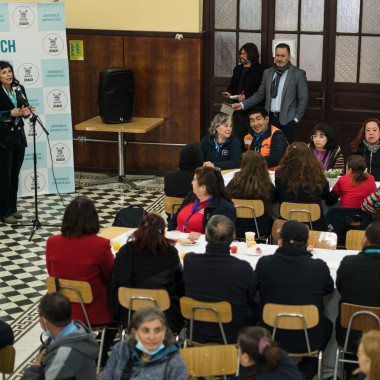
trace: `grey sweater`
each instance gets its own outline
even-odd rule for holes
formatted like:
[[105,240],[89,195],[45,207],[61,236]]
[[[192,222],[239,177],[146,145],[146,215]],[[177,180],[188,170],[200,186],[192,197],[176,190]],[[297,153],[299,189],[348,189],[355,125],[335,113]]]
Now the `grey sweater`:
[[43,358],[40,366],[31,366],[25,370],[23,375],[22,380],[36,380],[43,378],[46,380],[96,380],[96,368],[95,361],[98,355],[99,347],[95,339],[86,327],[79,321],[74,322],[79,329],[77,333],[68,334],[50,344],[46,348],[46,353]]
[[136,350],[124,341],[120,341],[113,349],[111,355],[103,372],[101,379],[104,380],[117,380],[121,379],[123,371],[129,360],[131,358],[133,364],[130,379],[133,380],[187,380],[188,378],[185,364],[179,353],[179,348],[175,345],[168,345],[151,359],[143,363]]

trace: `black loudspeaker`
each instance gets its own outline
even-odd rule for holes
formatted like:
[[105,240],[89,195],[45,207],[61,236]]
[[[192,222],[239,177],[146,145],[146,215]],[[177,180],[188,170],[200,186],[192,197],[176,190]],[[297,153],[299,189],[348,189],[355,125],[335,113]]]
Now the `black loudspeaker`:
[[124,68],[109,68],[100,72],[99,79],[99,113],[104,123],[110,124],[125,123],[132,120],[134,112],[134,78],[133,73],[131,70]]

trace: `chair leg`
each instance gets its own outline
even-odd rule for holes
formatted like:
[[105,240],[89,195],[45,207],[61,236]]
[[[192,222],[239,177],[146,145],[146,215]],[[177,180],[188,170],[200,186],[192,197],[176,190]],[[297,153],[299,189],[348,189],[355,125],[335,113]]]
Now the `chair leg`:
[[322,380],[323,370],[322,372],[323,364],[323,353],[321,349],[318,354],[318,367],[317,378],[318,380]]
[[105,337],[106,328],[107,327],[103,328],[101,335],[100,345],[98,359],[96,373],[97,377],[99,376],[100,372],[102,358],[103,354],[103,350]]
[[338,347],[337,349],[335,362],[334,371],[333,380],[337,380],[338,367],[339,363],[340,352],[340,348]]

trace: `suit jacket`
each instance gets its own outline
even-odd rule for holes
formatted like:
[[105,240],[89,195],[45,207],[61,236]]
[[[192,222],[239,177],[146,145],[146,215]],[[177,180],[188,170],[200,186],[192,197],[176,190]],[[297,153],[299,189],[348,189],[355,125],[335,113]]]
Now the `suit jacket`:
[[[14,123],[15,118],[11,116],[11,110],[15,108],[12,102],[7,95],[2,87],[0,87],[0,148],[11,149],[16,146],[20,145],[24,147],[28,146],[27,145],[26,136],[25,137],[23,117],[21,117],[16,127]],[[17,107],[22,107],[23,102],[17,94]],[[20,86],[25,96],[26,96],[24,87],[20,83]]]
[[[298,68],[293,65],[290,65],[283,89],[281,101],[280,117],[279,120],[282,125],[286,125],[296,117],[299,122],[303,116],[308,103],[308,88],[306,75],[305,71]],[[250,108],[256,105],[265,99],[265,108],[269,114],[270,111],[272,98],[271,97],[271,85],[273,80],[274,68],[272,67],[265,70],[259,90],[254,95],[242,102],[245,110]]]

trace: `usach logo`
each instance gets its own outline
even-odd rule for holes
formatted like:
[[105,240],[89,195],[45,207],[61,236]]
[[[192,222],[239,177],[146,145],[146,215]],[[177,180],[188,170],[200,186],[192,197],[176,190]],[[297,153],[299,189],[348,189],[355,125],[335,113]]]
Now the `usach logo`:
[[43,49],[48,55],[55,56],[61,54],[64,49],[64,42],[61,36],[57,35],[58,34],[51,33],[46,36],[43,41]]
[[35,15],[32,9],[26,6],[20,6],[15,9],[12,16],[13,21],[16,26],[22,29],[26,29],[30,28],[33,24],[35,20]]

